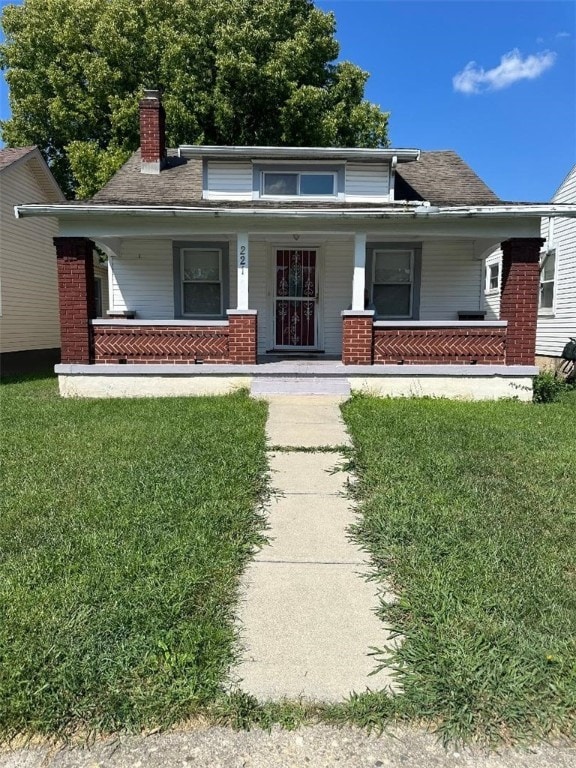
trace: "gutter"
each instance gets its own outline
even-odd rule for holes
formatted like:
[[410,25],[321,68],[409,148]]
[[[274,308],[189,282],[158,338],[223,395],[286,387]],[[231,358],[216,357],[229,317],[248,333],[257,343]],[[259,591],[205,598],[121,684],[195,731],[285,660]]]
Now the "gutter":
[[65,218],[80,216],[99,216],[122,215],[138,217],[143,216],[223,218],[234,217],[327,218],[352,218],[360,216],[368,218],[416,218],[439,219],[480,218],[527,218],[550,217],[576,218],[576,204],[548,205],[455,206],[443,208],[424,204],[420,202],[414,203],[396,201],[394,207],[370,208],[316,208],[312,209],[292,208],[217,208],[173,206],[141,206],[107,205],[26,204],[14,206],[15,218],[38,216],[55,216]]
[[305,159],[372,160],[392,160],[395,156],[398,162],[406,162],[417,161],[420,157],[420,150],[416,149],[373,148],[295,147],[266,147],[189,145],[180,145],[178,149],[178,156],[186,158],[194,157],[233,158],[244,157],[255,160],[262,159],[278,160],[287,159],[301,160]]

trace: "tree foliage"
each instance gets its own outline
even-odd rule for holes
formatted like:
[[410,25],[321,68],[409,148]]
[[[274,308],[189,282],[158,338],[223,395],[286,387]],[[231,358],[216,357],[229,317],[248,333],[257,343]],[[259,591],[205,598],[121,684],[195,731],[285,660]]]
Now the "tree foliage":
[[316,9],[310,0],[25,0],[21,6],[6,6],[2,17],[6,42],[0,46],[0,62],[10,87],[11,118],[0,124],[4,141],[10,145],[38,144],[65,191],[88,195],[100,187],[138,145],[138,102],[144,88],[160,88],[164,92],[169,146],[184,143],[261,145],[386,146],[388,115],[363,98],[368,74],[349,62],[334,63],[339,52],[333,15]]

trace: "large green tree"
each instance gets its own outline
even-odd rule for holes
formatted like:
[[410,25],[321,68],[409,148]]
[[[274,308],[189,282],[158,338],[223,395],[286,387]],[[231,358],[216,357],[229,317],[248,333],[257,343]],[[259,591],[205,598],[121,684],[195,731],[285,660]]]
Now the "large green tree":
[[4,141],[9,145],[38,144],[66,192],[86,196],[98,189],[138,145],[138,101],[145,87],[161,88],[164,92],[169,146],[181,143],[287,145],[386,146],[388,115],[363,98],[368,74],[349,62],[334,63],[339,53],[333,14],[319,11],[310,0],[25,0],[22,5],[5,7],[2,20],[6,43],[0,46],[0,66],[7,71],[12,117],[0,124]]

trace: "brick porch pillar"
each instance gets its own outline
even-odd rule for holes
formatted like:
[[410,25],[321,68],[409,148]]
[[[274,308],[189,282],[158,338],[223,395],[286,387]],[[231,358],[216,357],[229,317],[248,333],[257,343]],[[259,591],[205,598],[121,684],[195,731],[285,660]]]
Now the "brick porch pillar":
[[345,365],[371,365],[373,361],[373,318],[375,314],[373,310],[347,310],[342,312],[343,322],[342,361]]
[[94,358],[90,320],[96,316],[93,254],[94,245],[88,238],[56,237],[53,241],[56,248],[57,261],[61,341],[61,363],[90,364]]
[[500,319],[508,321],[506,347],[506,364],[511,365],[534,365],[535,357],[536,329],[539,301],[540,267],[540,251],[544,241],[540,238],[514,238],[501,243],[503,252],[500,315]]
[[231,363],[240,364],[256,364],[257,360],[257,310],[228,310],[227,312],[229,323],[229,354]]

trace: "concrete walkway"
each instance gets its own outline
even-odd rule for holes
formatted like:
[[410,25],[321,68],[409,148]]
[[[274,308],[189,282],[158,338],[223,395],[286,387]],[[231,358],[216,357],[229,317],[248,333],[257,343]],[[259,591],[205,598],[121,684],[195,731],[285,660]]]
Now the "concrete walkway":
[[[338,410],[344,395],[268,395],[269,407],[267,434],[269,445],[278,448],[269,452],[272,486],[278,491],[269,509],[269,545],[259,552],[245,574],[239,619],[245,648],[244,660],[234,673],[241,679],[240,688],[262,701],[304,697],[311,700],[340,701],[354,691],[383,688],[391,683],[384,673],[368,677],[377,664],[368,654],[372,647],[383,647],[389,639],[375,613],[378,603],[374,587],[362,578],[368,569],[364,555],[348,540],[346,529],[356,518],[345,495],[348,474],[334,469],[345,459],[338,451],[313,451],[315,447],[339,447],[351,444]],[[308,451],[289,450],[296,447],[306,447]]]

